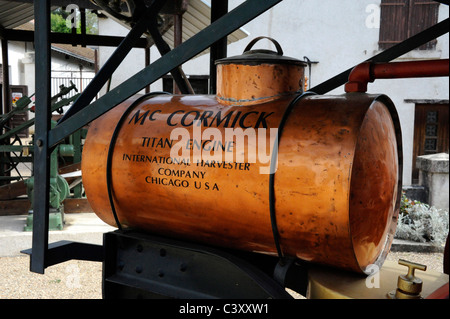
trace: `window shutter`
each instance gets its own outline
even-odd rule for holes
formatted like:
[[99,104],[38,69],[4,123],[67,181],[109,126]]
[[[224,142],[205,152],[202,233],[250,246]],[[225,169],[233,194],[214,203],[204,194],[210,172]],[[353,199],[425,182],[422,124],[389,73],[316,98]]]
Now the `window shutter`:
[[[415,0],[411,0],[410,11],[410,22],[409,27],[408,38],[432,26],[437,23],[438,17],[438,13],[439,3],[434,1]],[[419,50],[425,50],[434,49],[436,45],[437,39],[429,42],[420,47],[419,46]]]
[[380,31],[379,40],[379,48],[383,50],[389,48],[407,38],[408,18],[409,8],[408,1],[402,0],[382,0],[381,3]]
[[[398,43],[436,24],[438,20],[438,15],[439,3],[435,1],[425,0],[381,0],[381,8],[379,44],[379,48],[382,50],[389,48]],[[433,40],[417,49],[426,50],[434,49],[437,41]]]

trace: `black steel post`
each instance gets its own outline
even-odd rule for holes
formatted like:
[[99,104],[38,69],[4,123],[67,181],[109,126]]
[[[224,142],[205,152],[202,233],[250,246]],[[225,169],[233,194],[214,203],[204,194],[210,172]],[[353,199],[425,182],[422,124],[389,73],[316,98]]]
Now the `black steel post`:
[[[225,58],[227,55],[227,37],[225,36],[213,44],[210,48],[210,71],[209,94],[216,94],[216,70],[215,61],[218,59]],[[228,12],[228,0],[211,0],[211,23],[216,21],[223,16]]]
[[50,39],[50,0],[36,0],[34,3],[35,27],[35,43],[36,57],[35,74],[36,78],[35,95],[35,139],[34,162],[34,195],[32,249],[30,268],[31,272],[41,273],[43,274],[46,267],[46,255],[48,250],[49,196],[50,156],[51,150],[48,143],[48,133],[50,129],[50,123],[51,79],[50,68],[51,62]]
[[[150,65],[151,56],[150,47],[146,47],[148,48],[145,48],[145,63],[144,67],[146,67]],[[145,88],[145,94],[150,93],[150,85],[147,85]]]
[[83,39],[82,43],[80,43],[82,47],[86,47],[86,45],[84,42],[85,37],[86,33],[86,9],[82,8],[80,8],[80,15],[81,19],[80,24],[81,33],[83,36],[82,40]]
[[3,96],[2,98],[3,110],[0,109],[0,114],[5,114],[10,111],[9,109],[10,101],[11,103],[11,98],[9,90],[10,86],[9,81],[9,69],[8,46],[8,41],[7,39],[3,39],[1,40],[2,52],[2,77],[3,75],[2,86]]
[[[2,60],[2,100],[0,106],[0,115],[8,113],[10,111],[11,99],[9,77],[9,70],[8,47],[8,40],[2,37],[1,42],[2,50],[1,48]],[[7,164],[2,163],[3,158],[7,154],[2,152],[0,155],[0,176],[10,176],[10,174],[7,170]],[[9,139],[4,139],[0,143],[9,144]],[[10,183],[7,181],[0,181],[0,185]],[[0,129],[0,135],[4,133]]]

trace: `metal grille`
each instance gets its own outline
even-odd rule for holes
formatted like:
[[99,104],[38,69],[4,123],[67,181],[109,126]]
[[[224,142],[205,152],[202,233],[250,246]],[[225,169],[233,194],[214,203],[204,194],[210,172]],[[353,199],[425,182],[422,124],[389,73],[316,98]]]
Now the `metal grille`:
[[[75,85],[79,93],[88,85],[95,75],[94,72],[82,72],[80,77],[80,71],[52,71],[51,86],[51,96],[57,95],[60,91],[60,86],[63,85],[67,87],[71,85],[71,81]],[[76,91],[72,90],[69,94],[64,97],[68,98],[78,93]]]

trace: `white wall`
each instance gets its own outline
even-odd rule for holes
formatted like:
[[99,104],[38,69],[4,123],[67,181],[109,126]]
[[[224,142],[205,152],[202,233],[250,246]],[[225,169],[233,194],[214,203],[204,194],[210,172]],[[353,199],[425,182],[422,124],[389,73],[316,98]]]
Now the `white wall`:
[[[380,0],[345,0],[339,1],[285,0],[242,27],[249,33],[249,37],[228,46],[228,56],[239,55],[253,38],[264,35],[276,39],[282,47],[285,55],[303,60],[305,55],[312,61],[319,61],[312,69],[310,84],[314,86],[379,53],[378,48],[379,28],[373,18],[378,16]],[[368,86],[368,93],[384,93],[392,99],[399,112],[403,136],[404,164],[403,185],[411,184],[412,157],[414,129],[414,104],[405,102],[404,99],[449,99],[449,78],[416,79],[378,80]],[[114,85],[123,81],[144,67],[144,49],[134,49],[114,75],[113,80]],[[432,58],[449,58],[449,40],[448,33],[438,39],[436,50],[425,52],[413,51],[398,60]],[[189,75],[209,75],[209,55],[207,54],[183,64],[183,71]],[[109,20],[100,22],[100,34],[126,35],[127,31],[116,23]],[[449,16],[448,6],[440,5],[439,20],[443,20]],[[101,49],[100,62],[104,62],[113,49]],[[269,41],[261,41],[254,47],[274,49]],[[229,10],[241,4],[242,0],[229,0]],[[152,62],[161,56],[152,47],[151,56]],[[344,90],[342,85],[328,94],[343,94]],[[161,80],[151,86],[152,91],[161,90]]]
[[[113,74],[111,82],[111,88],[115,87],[145,67],[145,50],[143,49],[136,48],[131,50]],[[126,36],[129,31],[124,27],[115,22],[111,19],[101,18],[99,21],[99,34],[103,35],[120,36]],[[113,47],[99,47],[98,60],[100,68],[109,58],[116,48]],[[101,92],[106,92],[106,84]]]
[[[17,42],[10,41],[8,44],[8,62],[10,69],[9,68],[10,76],[10,85],[24,85],[21,81],[23,79],[24,69],[21,60],[23,57],[25,50],[25,44],[21,42]],[[2,57],[0,53],[0,64],[3,64]]]

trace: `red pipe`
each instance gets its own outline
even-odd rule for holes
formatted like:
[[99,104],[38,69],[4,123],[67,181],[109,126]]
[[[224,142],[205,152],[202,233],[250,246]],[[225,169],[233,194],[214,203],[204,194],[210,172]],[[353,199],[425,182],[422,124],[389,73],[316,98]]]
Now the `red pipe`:
[[449,59],[442,59],[440,60],[412,61],[387,63],[379,63],[365,62],[356,66],[350,73],[348,82],[345,85],[345,92],[366,92],[368,82],[372,82],[376,79],[410,78],[417,77],[430,77],[449,76]]

